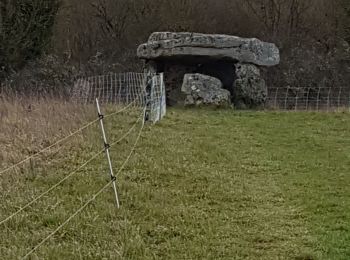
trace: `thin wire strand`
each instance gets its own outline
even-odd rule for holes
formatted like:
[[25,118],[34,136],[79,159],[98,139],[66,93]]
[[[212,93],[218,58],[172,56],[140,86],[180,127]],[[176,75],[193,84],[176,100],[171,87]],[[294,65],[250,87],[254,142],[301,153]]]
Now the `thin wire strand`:
[[121,142],[122,140],[126,139],[135,128],[139,122],[141,118],[142,120],[143,116],[144,113],[142,113],[142,114],[137,120],[134,124],[124,136],[123,136],[118,140],[110,144],[111,148],[112,147],[117,144]]
[[111,185],[113,181],[112,180],[96,193],[93,196],[90,200],[89,200],[80,208],[65,221],[51,233],[37,245],[22,258],[22,259],[26,259],[40,247],[53,236],[72,220],[75,217],[79,214],[87,207],[104,191]]
[[[82,165],[78,168],[70,173],[64,178],[57,183],[49,189],[25,205],[5,219],[0,222],[0,226],[1,225],[7,222],[26,209],[35,203],[49,193],[55,189],[67,180],[74,175],[91,162],[104,152],[105,151],[104,149],[97,153]],[[119,139],[111,144],[111,147],[119,143],[128,137],[130,134],[134,129],[140,120],[140,116],[138,119],[126,134],[125,134]]]
[[15,212],[5,219],[0,222],[0,226],[1,225],[7,222],[26,209],[35,203],[49,193],[55,189],[67,180],[86,166],[104,152],[104,150],[101,150],[101,151],[97,153],[87,161],[78,168],[70,173],[65,177],[46,191],[41,194],[21,208]]
[[[79,133],[86,129],[92,125],[98,122],[101,119],[98,119],[94,120],[82,127],[77,130],[69,135],[63,138],[51,145],[34,154],[19,162],[1,171],[0,170],[0,175],[4,174],[4,173],[9,171],[30,160],[47,151],[56,146],[60,144]],[[133,105],[132,104],[132,103],[122,109],[105,116],[105,118],[107,118],[124,112]],[[135,101],[136,100],[132,101],[135,102]]]
[[28,161],[45,152],[67,140],[73,136],[86,129],[95,123],[99,121],[99,119],[97,119],[93,121],[80,128],[74,132],[67,136],[63,138],[51,145],[34,154],[19,162],[1,171],[0,174],[1,175],[4,173],[9,171]]
[[[119,170],[116,175],[117,178],[121,173],[130,159],[136,148],[140,138],[142,138],[141,137],[145,124],[143,119],[142,125],[139,132],[135,142],[131,150],[131,151],[128,156]],[[144,117],[146,112],[146,107],[145,107],[142,114],[144,119]]]
[[[62,150],[63,150],[64,146],[62,146],[60,147],[56,150],[55,150],[53,154],[51,154],[52,156],[52,158],[51,158],[47,161],[46,162],[47,165],[48,163],[53,161],[55,156]],[[12,185],[7,187],[7,191],[8,189],[7,193],[9,193],[11,189],[15,187],[18,183],[16,183]],[[43,169],[45,169],[45,166],[43,166]]]
[[[40,247],[47,241],[52,237],[65,226],[74,218],[79,214],[94,201],[95,201],[97,197],[113,183],[113,180],[109,182],[101,189],[89,200],[80,208],[65,221],[51,233],[37,245],[22,258],[22,259],[26,259]],[[140,138],[145,125],[143,120],[142,126],[139,133],[135,143],[129,155],[119,170],[116,176],[120,175],[121,171],[122,172],[126,165],[129,161],[132,155],[136,148],[138,142]],[[147,109],[144,109],[143,114],[144,115],[146,110]]]
[[105,116],[103,117],[108,118],[110,117],[124,112],[133,105],[134,102],[135,104],[136,100],[135,98],[135,100],[128,104],[127,106],[120,110],[112,113]]

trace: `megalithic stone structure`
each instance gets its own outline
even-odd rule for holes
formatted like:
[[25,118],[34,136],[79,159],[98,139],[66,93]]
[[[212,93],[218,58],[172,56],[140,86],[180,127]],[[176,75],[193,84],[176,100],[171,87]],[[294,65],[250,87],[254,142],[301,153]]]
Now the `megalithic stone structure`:
[[[250,107],[262,105],[266,99],[267,89],[265,82],[261,77],[259,66],[264,66],[268,67],[278,65],[280,61],[280,55],[279,50],[275,44],[261,41],[255,38],[243,38],[235,36],[216,34],[205,34],[186,32],[155,32],[149,38],[147,42],[139,46],[137,52],[138,57],[146,61],[146,66],[147,70],[158,73],[164,72],[168,103],[170,104],[185,104],[188,99],[188,90],[186,94],[181,89],[183,83],[186,74],[198,74],[205,75],[198,78],[207,79],[203,76],[208,76],[216,78],[221,81],[223,87],[230,92],[232,101],[238,106],[245,105]],[[207,86],[209,82],[205,81],[202,86]],[[218,88],[212,88],[208,87],[212,90]]]

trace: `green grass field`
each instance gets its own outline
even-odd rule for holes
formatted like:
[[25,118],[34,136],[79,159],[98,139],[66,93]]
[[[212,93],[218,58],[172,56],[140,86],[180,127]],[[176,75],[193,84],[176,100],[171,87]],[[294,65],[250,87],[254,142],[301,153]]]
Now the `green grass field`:
[[[107,190],[89,207],[32,255],[30,259],[301,259],[350,259],[350,113],[234,112],[227,110],[204,109],[192,110],[170,109],[166,118],[160,124],[146,127],[135,153],[127,167],[119,177],[119,190],[122,207],[116,211],[112,189]],[[102,156],[73,178],[19,216],[0,227],[0,259],[16,259],[24,255],[67,218],[107,182],[107,160]],[[1,195],[0,220],[55,183],[99,149],[91,145],[87,147],[82,143],[68,146],[57,166],[51,165],[39,172],[34,171],[24,174],[19,172],[11,176],[0,176],[5,192]],[[116,170],[126,157],[137,135],[137,129],[128,140],[111,150]],[[107,127],[111,139],[116,140],[132,123],[115,118],[113,122],[108,122]],[[100,141],[97,127],[95,135],[94,140]]]

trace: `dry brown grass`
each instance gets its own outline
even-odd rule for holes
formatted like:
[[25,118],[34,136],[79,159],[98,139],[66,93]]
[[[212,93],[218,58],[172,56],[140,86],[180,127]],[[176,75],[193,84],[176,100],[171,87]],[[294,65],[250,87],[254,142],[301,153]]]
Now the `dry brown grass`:
[[51,98],[47,99],[3,97],[0,101],[0,170],[27,157],[54,143],[86,123],[96,118],[96,109],[92,106],[83,106],[59,99]]

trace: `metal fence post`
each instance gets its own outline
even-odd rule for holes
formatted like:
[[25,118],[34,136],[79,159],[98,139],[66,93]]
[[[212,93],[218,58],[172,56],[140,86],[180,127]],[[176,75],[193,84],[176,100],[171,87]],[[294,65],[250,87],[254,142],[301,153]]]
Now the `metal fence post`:
[[284,108],[286,111],[287,107],[287,102],[289,91],[289,87],[288,87],[286,92],[285,99],[285,106]]
[[342,88],[341,86],[339,90],[338,101],[338,110],[341,106],[341,98]]
[[96,78],[92,76],[93,77],[90,77],[93,88],[93,92],[92,90],[93,94],[92,92],[91,102],[94,102],[95,98],[96,100],[97,94],[97,83]]
[[122,74],[118,74],[118,84],[119,82],[118,87],[118,102],[117,102],[119,106],[123,101],[122,96]]
[[107,141],[107,139],[103,122],[104,116],[101,112],[101,111],[98,99],[96,97],[96,103],[98,112],[98,116],[100,120],[100,124],[103,137],[104,145],[105,150],[109,166],[110,171],[110,175],[111,179],[113,182],[112,183],[115,195],[116,202],[117,206],[118,209],[120,206],[117,189],[116,184],[116,178],[113,172],[113,169],[110,156],[110,152],[109,151],[110,147]]
[[330,104],[331,106],[330,101],[330,97],[332,88],[329,88],[328,96],[327,103],[327,112],[329,112],[330,108]]
[[88,95],[86,102],[87,100],[87,104],[88,104],[94,100],[93,93],[93,83],[92,83],[90,78],[88,77],[87,77],[84,79],[88,82],[89,86],[89,90]]
[[319,111],[319,105],[320,97],[321,87],[319,87],[317,98],[317,111]]
[[151,120],[152,108],[151,100],[152,98],[152,92],[154,81],[153,83],[153,78],[152,74],[148,74],[146,77],[145,97],[144,99],[145,99],[146,112],[145,113],[145,121],[149,121]]
[[130,83],[129,78],[129,73],[127,72],[125,76],[126,76],[126,82],[125,80],[126,84],[125,82],[126,86],[126,105],[130,104],[129,103],[130,91],[129,81]]
[[118,104],[118,99],[119,83],[119,78],[117,77],[117,73],[114,73],[114,96],[113,101],[114,99],[113,104],[119,105]]
[[308,90],[306,101],[306,111],[308,111],[309,107],[309,98],[311,87],[309,87]]
[[275,97],[274,108],[275,109],[277,109],[277,100],[279,89],[277,86]]
[[163,113],[162,109],[163,101],[163,84],[164,74],[162,73],[160,73],[160,91],[159,106],[159,121],[161,121],[162,117],[162,113]]
[[102,88],[101,84],[102,86],[101,81],[101,77],[103,76],[98,76],[97,80],[98,78],[98,96],[96,98],[100,99],[101,95]]
[[109,74],[110,81],[108,82],[110,82],[110,86],[108,98],[108,102],[113,103],[113,89],[115,88],[115,84],[113,82],[113,74]]
[[[101,102],[105,104],[105,88],[107,87],[108,83],[108,75],[106,76],[107,75],[103,75],[102,78],[102,96],[100,97],[101,101]],[[106,79],[107,77],[107,81],[106,83]]]

